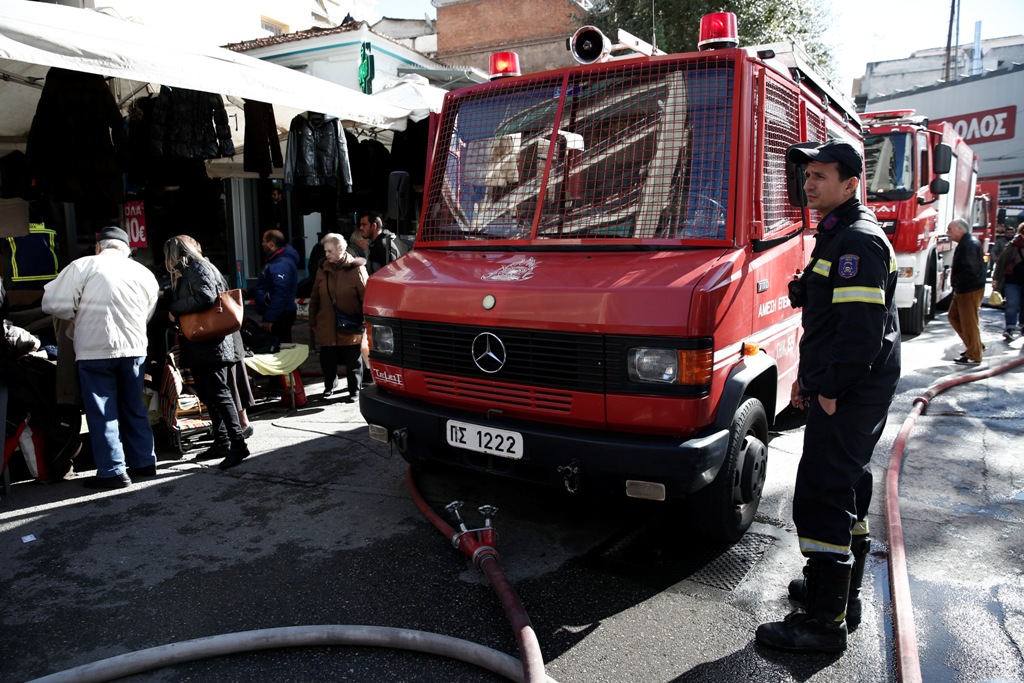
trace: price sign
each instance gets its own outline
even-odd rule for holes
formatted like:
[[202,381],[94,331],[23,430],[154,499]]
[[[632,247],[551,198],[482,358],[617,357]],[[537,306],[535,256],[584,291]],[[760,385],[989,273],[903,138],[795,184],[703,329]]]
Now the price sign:
[[125,203],[125,226],[129,236],[130,247],[135,248],[144,247],[148,247],[145,219],[144,201],[130,201]]

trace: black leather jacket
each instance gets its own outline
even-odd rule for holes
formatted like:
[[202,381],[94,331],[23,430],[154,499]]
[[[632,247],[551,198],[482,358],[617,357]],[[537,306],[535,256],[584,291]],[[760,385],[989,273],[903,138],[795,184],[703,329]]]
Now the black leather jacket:
[[336,117],[310,112],[293,117],[290,127],[284,173],[284,184],[287,191],[296,186],[336,187],[340,184],[344,192],[352,192],[352,177],[346,140],[340,129],[340,123]]
[[979,240],[970,233],[966,233],[960,240],[953,255],[951,275],[953,289],[955,293],[965,293],[982,289],[986,286],[987,272],[983,256],[983,249]]

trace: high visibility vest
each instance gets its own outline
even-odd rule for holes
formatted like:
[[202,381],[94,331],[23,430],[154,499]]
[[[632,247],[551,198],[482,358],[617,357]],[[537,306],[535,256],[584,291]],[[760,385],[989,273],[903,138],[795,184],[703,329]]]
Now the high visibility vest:
[[10,270],[12,283],[27,282],[45,282],[54,279],[60,270],[56,250],[56,231],[47,228],[41,223],[30,223],[29,234],[25,236],[7,238],[10,250]]

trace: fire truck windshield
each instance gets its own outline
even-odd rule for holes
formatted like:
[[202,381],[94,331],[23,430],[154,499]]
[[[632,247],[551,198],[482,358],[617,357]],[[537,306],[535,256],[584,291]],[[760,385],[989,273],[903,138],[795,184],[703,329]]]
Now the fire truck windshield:
[[443,115],[427,198],[427,209],[417,242],[496,240],[596,240],[621,239],[726,240],[733,100],[733,62],[712,58],[686,62],[662,62],[575,69],[564,75],[505,81],[473,89],[450,100]]
[[913,169],[913,134],[904,132],[890,132],[892,133],[868,135],[865,138],[865,172],[866,192],[869,199],[879,199],[902,200],[912,197],[915,189]]

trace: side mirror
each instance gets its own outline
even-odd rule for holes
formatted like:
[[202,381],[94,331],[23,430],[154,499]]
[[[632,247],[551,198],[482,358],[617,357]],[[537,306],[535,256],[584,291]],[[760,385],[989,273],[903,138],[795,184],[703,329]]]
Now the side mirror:
[[807,199],[803,189],[805,165],[795,163],[790,160],[790,151],[794,149],[811,148],[815,148],[821,143],[813,142],[801,142],[790,146],[787,150],[785,167],[787,194],[789,202],[791,206],[803,208],[807,205]]
[[1006,208],[999,208],[997,214],[997,223],[1001,224],[1005,224],[1006,220]]
[[939,178],[934,178],[929,185],[929,188],[932,193],[936,195],[948,194],[950,188],[950,184],[947,180]]
[[952,163],[952,149],[947,143],[937,143],[933,150],[933,173],[938,174],[944,174],[950,171]]

